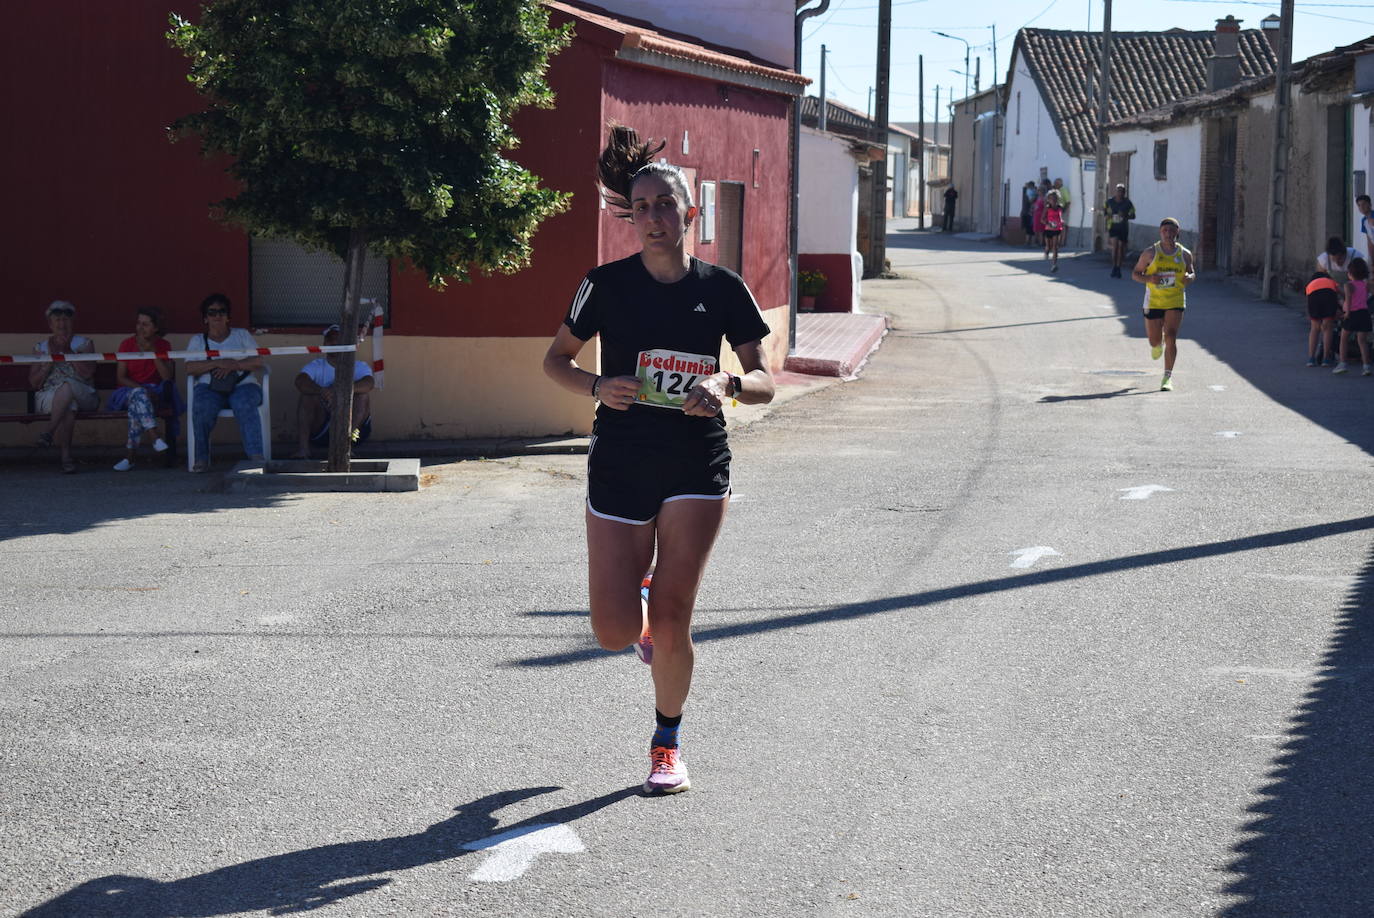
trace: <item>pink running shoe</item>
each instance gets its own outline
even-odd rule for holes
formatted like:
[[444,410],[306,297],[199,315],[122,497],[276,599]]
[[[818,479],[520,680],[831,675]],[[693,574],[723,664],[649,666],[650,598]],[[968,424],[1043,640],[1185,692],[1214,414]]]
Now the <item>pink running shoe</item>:
[[[634,646],[634,650],[639,659],[646,664],[651,664],[653,655],[653,642],[647,624],[645,630],[638,642]],[[641,587],[641,600],[644,616],[647,623],[647,614],[649,590],[652,579],[652,572],[644,577]]]
[[687,768],[681,761],[679,749],[660,746],[650,749],[651,770],[642,790],[647,794],[674,794],[689,790],[691,786]]

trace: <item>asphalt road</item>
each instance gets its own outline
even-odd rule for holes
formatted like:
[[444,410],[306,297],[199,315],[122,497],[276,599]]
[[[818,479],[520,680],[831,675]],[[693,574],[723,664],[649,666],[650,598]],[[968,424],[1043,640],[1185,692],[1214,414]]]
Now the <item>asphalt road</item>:
[[631,655],[597,651],[586,626],[581,456],[429,464],[428,486],[414,494],[273,496],[217,493],[201,478],[165,471],[61,477],[38,465],[0,471],[0,914],[121,918],[297,914],[344,916],[1198,916],[1297,918],[1374,915],[1374,516],[1370,509],[1374,380],[1303,368],[1305,320],[1216,282],[1193,287],[1173,393],[1160,393],[1138,313],[1140,289],[1089,258],[1066,258],[1054,277],[1033,252],[900,232],[888,252],[902,279],[866,283],[865,302],[892,315],[893,329],[860,378],[787,403],[733,433],[737,495],[699,602],[697,680],[682,735],[695,789],[672,799],[639,797],[653,712],[646,671]]

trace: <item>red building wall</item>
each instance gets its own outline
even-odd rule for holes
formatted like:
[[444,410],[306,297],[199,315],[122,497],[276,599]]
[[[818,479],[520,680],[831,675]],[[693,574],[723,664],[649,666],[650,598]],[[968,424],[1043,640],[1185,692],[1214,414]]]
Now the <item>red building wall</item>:
[[[0,46],[10,77],[0,89],[0,111],[13,133],[0,154],[0,169],[13,178],[0,243],[11,259],[8,307],[0,312],[0,333],[44,332],[43,306],[61,297],[78,304],[78,330],[89,334],[130,330],[135,307],[154,304],[165,309],[172,338],[200,329],[198,303],[208,291],[223,291],[235,301],[240,322],[248,325],[249,257],[247,236],[210,219],[208,204],[233,193],[222,163],[203,159],[195,139],[169,144],[165,126],[203,103],[186,81],[186,60],[165,41],[169,7],[193,16],[199,4],[178,0],[122,0],[118,5],[56,0],[8,8]],[[426,336],[541,337],[552,336],[582,275],[593,265],[635,251],[632,229],[600,209],[593,174],[607,119],[615,118],[655,137],[670,137],[669,159],[694,171],[696,179],[745,183],[744,276],[764,309],[787,303],[787,99],[779,96],[611,60],[620,37],[579,21],[579,38],[550,65],[550,80],[559,95],[554,109],[522,111],[514,126],[524,142],[512,157],[543,178],[545,186],[575,193],[570,210],[546,221],[535,236],[533,264],[518,274],[481,277],[434,292],[420,275],[393,264],[391,334]],[[682,130],[691,131],[691,153],[680,155]],[[697,246],[697,254],[710,261],[714,246]],[[753,150],[761,150],[756,174]]]
[[[733,181],[745,184],[742,274],[763,310],[786,306],[789,291],[788,240],[788,197],[789,193],[788,128],[789,99],[782,96],[609,60],[605,63],[603,121],[614,120],[635,128],[642,137],[667,138],[668,144],[661,155],[687,170],[697,181]],[[632,227],[603,210],[601,261],[621,258],[637,249]],[[715,261],[715,245],[696,243],[694,253],[703,260]],[[681,153],[683,130],[689,133],[689,153]],[[756,168],[753,150],[761,151]]]
[[207,203],[228,196],[232,187],[220,166],[202,158],[195,140],[170,144],[164,130],[175,118],[201,105],[187,81],[184,57],[166,42],[169,9],[193,10],[196,4],[171,0],[124,0],[117,4],[62,2],[10,4],[6,6],[0,53],[5,65],[0,111],[9,136],[0,149],[0,173],[9,177],[0,243],[10,260],[6,307],[0,314],[0,332],[47,332],[42,309],[51,300],[65,297],[78,305],[78,332],[131,331],[136,306],[157,304],[167,310],[173,330],[188,331],[199,327],[198,304],[207,293],[219,289],[239,303],[247,303],[247,239],[209,220]]

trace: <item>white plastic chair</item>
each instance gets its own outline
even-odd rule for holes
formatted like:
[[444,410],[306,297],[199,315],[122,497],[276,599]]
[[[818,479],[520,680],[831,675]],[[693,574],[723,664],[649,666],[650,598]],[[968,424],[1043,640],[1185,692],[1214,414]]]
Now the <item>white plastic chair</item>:
[[[263,455],[265,460],[272,460],[271,443],[272,438],[270,402],[270,366],[264,364],[261,377],[262,401],[259,412],[262,431]],[[187,406],[187,456],[188,470],[193,470],[197,458],[194,430],[194,392],[196,376],[188,375],[186,400]],[[218,413],[218,417],[234,418],[233,409],[225,408]]]

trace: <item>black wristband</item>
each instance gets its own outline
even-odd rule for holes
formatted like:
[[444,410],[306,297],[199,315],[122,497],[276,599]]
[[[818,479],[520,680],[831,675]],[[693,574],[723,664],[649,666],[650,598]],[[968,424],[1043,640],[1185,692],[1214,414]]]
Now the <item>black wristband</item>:
[[602,381],[603,377],[598,375],[594,381],[591,392],[593,398],[599,398],[599,387]]

